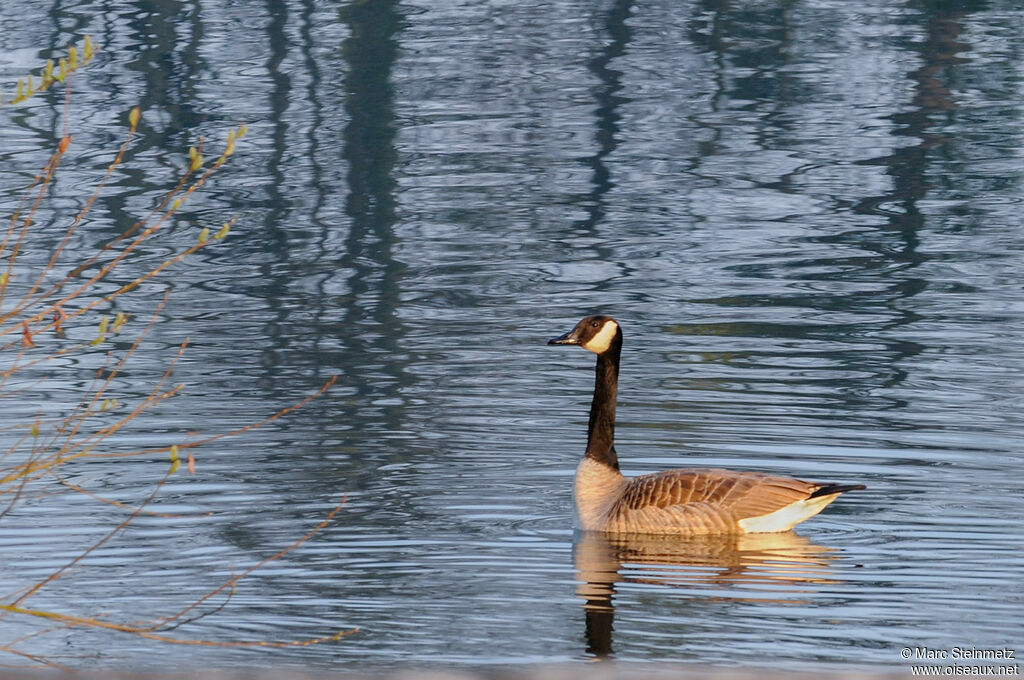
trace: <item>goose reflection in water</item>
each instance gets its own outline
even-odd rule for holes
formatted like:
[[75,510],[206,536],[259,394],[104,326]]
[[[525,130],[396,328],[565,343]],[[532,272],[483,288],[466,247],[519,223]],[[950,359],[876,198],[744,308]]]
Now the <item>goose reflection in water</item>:
[[[801,603],[804,595],[815,592],[820,585],[838,582],[829,565],[838,558],[838,551],[815,543],[794,532],[706,536],[681,540],[677,537],[639,534],[610,534],[586,531],[578,533],[574,547],[574,557],[579,585],[577,593],[585,602],[587,652],[599,658],[611,655],[614,608],[613,598],[618,584],[629,583],[649,584],[675,588],[701,589],[710,586],[723,586],[734,590],[729,594],[715,594],[714,601],[730,600],[761,603]],[[746,595],[737,586],[759,586],[761,596]],[[763,589],[771,585],[770,595]]]

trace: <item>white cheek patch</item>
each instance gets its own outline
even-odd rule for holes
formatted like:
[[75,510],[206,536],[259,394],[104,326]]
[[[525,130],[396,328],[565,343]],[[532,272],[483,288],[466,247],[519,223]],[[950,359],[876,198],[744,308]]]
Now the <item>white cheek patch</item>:
[[603,353],[607,351],[617,332],[618,326],[615,321],[607,321],[599,332],[590,340],[581,346],[592,352],[599,354]]

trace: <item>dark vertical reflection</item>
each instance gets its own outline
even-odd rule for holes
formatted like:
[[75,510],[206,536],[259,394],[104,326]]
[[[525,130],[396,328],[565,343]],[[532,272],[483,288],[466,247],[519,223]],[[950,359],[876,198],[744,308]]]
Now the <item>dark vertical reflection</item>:
[[[185,139],[183,133],[203,125],[209,116],[203,114],[196,86],[205,74],[206,64],[200,49],[205,36],[201,0],[140,0],[130,3],[103,2],[94,13],[79,11],[74,3],[53,2],[46,13],[54,28],[53,38],[43,51],[47,57],[64,53],[71,44],[80,44],[84,34],[91,34],[101,53],[106,46],[118,43],[120,27],[117,19],[123,19],[132,46],[131,59],[125,60],[127,69],[141,74],[143,86],[132,92],[132,97],[145,113],[147,119],[160,122],[143,126],[139,130],[147,146],[173,142],[175,146],[194,141]],[[63,110],[63,88],[54,88],[47,95]],[[90,68],[90,77],[100,77],[104,74],[94,63]],[[113,90],[111,96],[117,95],[118,79],[111,77],[108,84]],[[125,59],[122,52],[117,60]]]
[[304,56],[304,69],[309,78],[306,94],[309,106],[311,118],[310,133],[305,137],[309,146],[308,161],[312,170],[310,181],[313,199],[313,209],[310,216],[312,223],[323,236],[320,251],[327,252],[327,242],[326,225],[320,221],[320,214],[326,203],[329,190],[324,181],[324,169],[320,163],[321,140],[324,135],[319,133],[324,121],[324,105],[319,94],[324,83],[317,60],[314,56],[315,39],[313,34],[314,24],[315,0],[303,0],[301,4],[302,10],[300,16],[300,33]]
[[[270,209],[264,221],[265,249],[275,254],[277,261],[289,261],[289,246],[287,237],[281,225],[286,223],[290,202],[281,192],[281,187],[286,186],[285,159],[289,141],[288,137],[289,125],[284,118],[292,99],[292,78],[279,67],[288,56],[289,42],[286,32],[289,16],[288,5],[281,0],[267,0],[266,12],[270,20],[266,28],[269,51],[266,68],[271,85],[269,118],[273,126],[271,139],[273,151],[268,164],[271,180],[267,185]],[[267,299],[273,304],[279,304],[280,293],[286,285],[286,281],[275,281],[268,276],[267,280],[272,289],[267,291]]]
[[264,6],[267,18],[266,33],[267,54],[265,64],[269,89],[267,118],[270,125],[270,152],[266,166],[269,179],[265,184],[267,209],[263,220],[259,243],[260,250],[271,257],[261,264],[260,296],[273,313],[274,322],[266,326],[264,331],[269,339],[260,355],[263,368],[261,375],[265,389],[273,389],[281,362],[281,353],[295,351],[282,339],[291,336],[289,317],[294,305],[287,292],[294,277],[289,268],[274,265],[291,262],[293,249],[284,225],[290,223],[293,211],[291,198],[282,193],[282,187],[288,186],[288,152],[290,143],[288,113],[294,97],[292,77],[280,67],[288,57],[292,43],[288,36],[289,4],[283,0],[267,0]]
[[883,216],[887,223],[887,230],[899,239],[884,251],[888,257],[915,266],[926,259],[917,251],[920,244],[918,232],[923,225],[923,217],[917,206],[918,201],[926,196],[930,187],[927,179],[930,150],[950,142],[948,138],[930,131],[934,125],[933,116],[954,111],[956,104],[943,80],[947,66],[968,61],[956,55],[967,47],[956,40],[964,30],[958,20],[964,12],[948,12],[940,9],[931,14],[925,23],[926,38],[921,48],[922,66],[909,74],[914,86],[913,109],[908,112],[893,114],[890,118],[899,126],[894,132],[897,136],[918,138],[918,144],[897,147],[892,154],[870,160],[868,163],[887,166],[886,174],[892,177],[892,189],[884,194],[866,198],[856,206],[857,213]]
[[[75,35],[82,30],[84,22],[80,20],[75,22],[74,27],[69,31],[62,27],[64,16],[59,0],[50,4],[47,14],[53,29],[51,36],[45,49],[45,55],[58,54],[61,50],[66,49],[69,35]],[[59,112],[63,110],[63,103],[57,91],[54,87],[47,95],[54,113],[49,119],[49,125],[36,128],[36,132],[40,140],[40,147],[45,148],[55,148],[60,138],[63,134],[63,116]],[[28,128],[36,127],[27,119],[23,119],[18,122]],[[12,120],[19,120],[16,116]]]
[[615,0],[604,19],[604,26],[610,39],[598,55],[588,62],[587,67],[599,80],[593,92],[597,105],[594,111],[596,118],[596,153],[581,160],[592,170],[592,190],[581,200],[588,217],[575,225],[589,230],[599,224],[604,214],[604,196],[615,186],[604,160],[615,150],[619,143],[618,137],[620,116],[617,109],[629,100],[617,94],[622,90],[621,78],[623,73],[610,67],[613,60],[623,55],[632,37],[632,33],[627,24],[634,4],[632,0]]
[[621,578],[622,563],[618,552],[606,536],[590,532],[580,532],[573,539],[573,558],[577,579],[577,596],[583,599],[585,648],[586,653],[597,658],[605,658],[613,655],[613,641],[615,606],[614,599],[616,592],[615,585]]
[[[393,173],[396,155],[393,145],[395,134],[393,91],[390,80],[397,52],[395,36],[401,25],[396,2],[369,0],[354,2],[340,11],[351,32],[340,50],[348,68],[344,84],[344,109],[350,123],[344,128],[341,153],[348,167],[345,213],[351,221],[339,266],[351,273],[347,284],[350,292],[338,328],[350,359],[346,361],[364,405],[376,402],[383,411],[384,428],[396,430],[401,422],[399,390],[404,374],[398,351],[403,330],[396,315],[403,267],[393,258],[395,214]],[[374,359],[382,353],[387,357]]]
[[[925,22],[925,39],[920,50],[921,66],[908,75],[914,84],[913,109],[907,112],[893,114],[890,118],[899,126],[894,132],[896,136],[918,138],[918,144],[897,147],[891,154],[865,162],[884,166],[892,181],[892,189],[881,195],[864,198],[854,208],[857,213],[884,217],[883,238],[862,243],[864,248],[878,252],[907,270],[911,270],[929,258],[920,252],[920,232],[926,219],[918,207],[918,202],[926,197],[931,188],[928,178],[931,153],[951,140],[932,131],[935,116],[951,114],[956,108],[956,103],[944,81],[947,67],[968,61],[958,55],[968,47],[956,39],[964,32],[959,19],[964,16],[964,4],[957,3],[959,10],[948,10],[949,3],[930,3],[933,7]],[[921,277],[902,276],[890,286],[888,308],[896,316],[890,327],[900,326],[920,319],[919,315],[897,302],[917,295],[927,287],[927,281]],[[893,341],[889,345],[903,359],[918,353],[923,349],[916,343]],[[885,386],[901,382],[906,373],[894,364],[894,375]]]
[[274,314],[275,322],[267,325],[265,332],[270,339],[261,355],[265,387],[272,388],[276,381],[276,368],[279,363],[279,352],[291,349],[282,346],[281,336],[287,326],[292,304],[285,293],[292,277],[287,268],[275,267],[274,263],[288,263],[291,259],[291,248],[287,234],[281,226],[289,223],[292,202],[282,192],[281,188],[288,185],[286,180],[289,125],[286,116],[293,94],[292,78],[279,67],[288,56],[290,44],[287,34],[289,15],[288,5],[281,0],[266,0],[265,10],[269,20],[266,29],[268,52],[265,67],[270,85],[268,118],[271,125],[271,152],[266,163],[270,179],[265,186],[268,207],[262,226],[260,248],[271,256],[271,262],[261,265],[262,283],[260,295]]
[[610,603],[614,592],[613,588],[606,601],[600,599],[588,600],[584,606],[585,620],[586,653],[599,658],[609,657],[613,654],[614,606]]
[[136,59],[127,67],[144,74],[145,86],[139,98],[139,104],[146,113],[166,116],[159,126],[148,126],[143,132],[162,135],[158,143],[189,141],[180,137],[182,132],[201,126],[206,119],[196,108],[196,102],[200,100],[195,89],[202,72],[202,61],[199,55],[202,36],[199,4],[169,0],[159,0],[150,2],[139,2],[129,21],[133,43],[139,46]]
[[[195,142],[192,131],[203,126],[209,117],[201,112],[197,86],[205,74],[205,65],[201,55],[201,45],[204,34],[199,1],[154,0],[108,10],[107,15],[128,15],[129,40],[134,47],[132,59],[126,62],[127,69],[140,73],[143,86],[133,96],[148,123],[139,127],[140,142],[135,146],[135,153],[146,148],[185,148]],[[141,171],[128,164],[119,169],[123,186],[130,187],[127,191],[104,195],[101,200],[114,220],[115,227],[119,232],[130,228],[140,216],[127,207],[133,195],[147,190],[150,185]]]
[[[792,35],[786,3],[748,6],[724,0],[705,0],[696,7],[688,24],[687,36],[690,42],[713,56],[714,69],[708,78],[715,84],[711,99],[713,111],[727,110],[738,101],[740,109],[772,107],[763,116],[764,125],[753,131],[766,138],[773,128],[786,126],[785,118],[776,115],[785,109],[792,94],[788,89],[788,75],[782,68],[786,63]],[[703,123],[702,127],[710,133],[710,140],[699,144],[700,154],[693,159],[698,166],[705,157],[716,155],[723,145],[720,140],[729,140],[729,125]],[[740,68],[745,75],[732,75],[732,69]],[[769,140],[764,140],[766,147],[773,143]],[[773,187],[774,183],[765,183],[765,187]]]

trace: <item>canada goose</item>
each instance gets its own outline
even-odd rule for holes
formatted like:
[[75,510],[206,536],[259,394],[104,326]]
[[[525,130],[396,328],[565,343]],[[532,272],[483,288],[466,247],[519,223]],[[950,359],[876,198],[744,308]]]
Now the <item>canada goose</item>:
[[548,345],[577,345],[597,354],[595,390],[589,418],[587,450],[576,472],[574,495],[579,528],[619,533],[643,533],[693,535],[778,532],[785,531],[818,513],[845,491],[867,488],[863,485],[844,485],[811,482],[753,472],[741,472],[722,469],[676,469],[630,478],[621,475],[614,445],[614,431],[618,376],[623,335],[619,325],[612,317],[597,315],[584,318],[570,331],[548,341]]

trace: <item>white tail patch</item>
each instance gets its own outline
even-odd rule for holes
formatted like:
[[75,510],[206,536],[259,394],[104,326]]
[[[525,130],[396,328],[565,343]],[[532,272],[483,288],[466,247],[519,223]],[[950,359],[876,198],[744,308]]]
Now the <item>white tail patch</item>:
[[739,520],[738,525],[745,533],[764,533],[788,531],[798,524],[821,512],[825,507],[837,498],[839,493],[798,501],[769,514]]
[[583,348],[597,354],[601,354],[608,350],[615,336],[618,329],[618,324],[613,320],[608,320],[597,334],[587,342],[582,345]]

